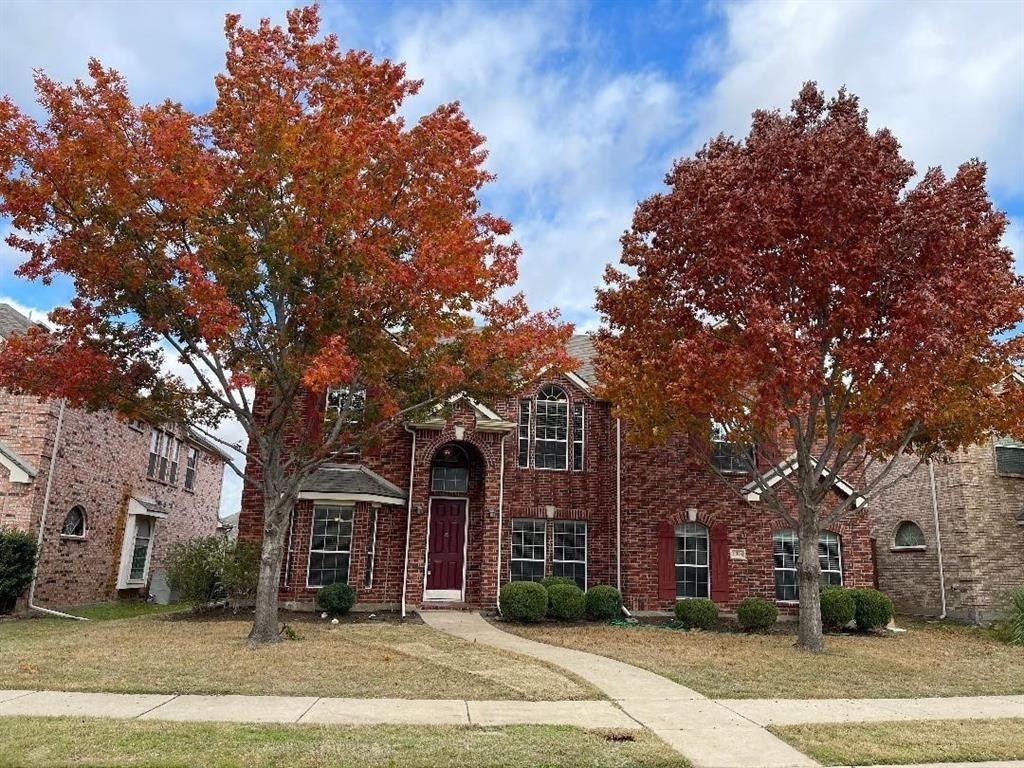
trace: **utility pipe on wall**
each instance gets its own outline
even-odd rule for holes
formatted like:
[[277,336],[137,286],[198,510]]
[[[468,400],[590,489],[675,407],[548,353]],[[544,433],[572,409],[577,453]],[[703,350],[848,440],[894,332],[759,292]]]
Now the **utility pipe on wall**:
[[407,519],[405,543],[403,575],[401,602],[401,617],[406,618],[407,583],[409,560],[413,498],[414,477],[416,450],[416,431],[407,425],[403,425],[404,429],[412,435],[412,442],[408,491]]
[[934,528],[935,532],[938,563],[938,569],[940,585],[941,609],[941,613],[940,618],[946,618],[947,611],[944,581],[944,569],[942,557],[942,551],[936,484],[932,460],[928,457],[927,462],[929,471],[930,487],[932,500]]
[[500,443],[500,457],[498,511],[497,555],[496,598],[496,608],[500,615],[500,597],[502,566],[502,544],[503,522],[503,493],[505,462],[505,442],[508,435],[503,433]]
[[616,562],[617,588],[621,595],[622,589],[621,550],[621,503],[622,499],[621,490],[621,420],[617,418],[616,421]]
[[61,399],[52,451],[39,524],[39,530],[37,538],[37,558],[33,570],[28,602],[29,608],[50,615],[83,621],[88,621],[85,617],[76,616],[58,611],[41,607],[34,603],[34,596],[42,554],[46,520],[61,437],[63,421],[66,405],[66,401]]

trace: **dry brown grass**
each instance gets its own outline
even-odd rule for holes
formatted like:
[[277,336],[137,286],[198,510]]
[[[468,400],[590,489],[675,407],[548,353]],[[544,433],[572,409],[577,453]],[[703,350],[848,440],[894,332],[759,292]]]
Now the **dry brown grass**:
[[634,732],[630,741],[610,741],[605,734],[568,727],[530,726],[490,729],[443,727],[354,727],[294,725],[244,725],[96,720],[84,721],[67,718],[0,718],[0,767],[36,768],[77,767],[231,766],[235,768],[322,768],[393,768],[517,768],[522,765],[555,768],[687,768],[687,762],[650,733]]
[[865,765],[952,762],[1003,761],[1024,759],[1024,719],[1001,720],[950,720],[786,726],[774,726],[768,729],[795,747],[827,765]]
[[534,660],[454,638],[417,623],[302,623],[294,625],[300,639],[254,650],[244,647],[250,622],[242,619],[184,620],[173,617],[149,616],[115,621],[72,622],[59,619],[34,619],[0,624],[0,687],[83,691],[268,694],[361,697],[558,700],[603,698],[602,694],[578,678]]
[[503,629],[543,642],[593,652],[645,668],[714,698],[861,698],[1015,694],[1024,693],[1024,652],[997,640],[991,632],[955,625],[939,625],[902,620],[909,631],[903,634],[827,636],[825,654],[810,654],[793,648],[795,637],[787,634],[747,635],[738,633],[690,632],[654,627],[621,628],[604,625],[501,625]]

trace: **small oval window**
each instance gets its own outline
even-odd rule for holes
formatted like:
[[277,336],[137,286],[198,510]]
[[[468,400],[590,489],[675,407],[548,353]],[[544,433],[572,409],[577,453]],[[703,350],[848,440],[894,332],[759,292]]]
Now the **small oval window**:
[[894,544],[896,548],[913,547],[921,547],[925,546],[925,542],[922,530],[917,524],[909,521],[903,521],[897,528],[894,539]]
[[84,509],[80,506],[75,506],[67,513],[62,527],[61,534],[65,536],[82,537],[85,535],[86,525]]

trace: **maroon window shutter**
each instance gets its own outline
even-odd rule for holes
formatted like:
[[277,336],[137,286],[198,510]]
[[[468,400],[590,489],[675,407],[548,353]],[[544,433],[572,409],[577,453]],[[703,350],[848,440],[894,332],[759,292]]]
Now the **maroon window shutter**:
[[717,603],[729,602],[730,597],[729,572],[729,545],[727,528],[723,525],[715,525],[710,530],[711,599]]
[[659,599],[664,601],[676,599],[675,560],[675,536],[674,527],[669,521],[662,521],[659,526]]

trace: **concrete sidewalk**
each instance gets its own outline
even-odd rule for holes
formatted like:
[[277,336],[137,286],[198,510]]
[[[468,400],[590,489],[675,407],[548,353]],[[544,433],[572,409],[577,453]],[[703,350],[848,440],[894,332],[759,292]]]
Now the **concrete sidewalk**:
[[396,724],[403,725],[453,725],[498,726],[527,724],[576,726],[581,728],[638,729],[643,727],[608,701],[493,701],[329,698],[281,696],[121,694],[15,690],[0,690],[0,716],[69,716],[200,722],[283,723],[306,723],[356,725]]
[[478,614],[466,612],[424,611],[420,615],[426,623],[434,628],[473,642],[478,642],[539,659],[563,668],[590,682],[609,696],[628,715],[653,732],[684,756],[697,768],[814,768],[819,764],[793,748],[748,718],[664,677],[621,662],[585,652],[543,644],[504,632],[486,621]]
[[654,673],[594,654],[543,644],[504,632],[474,613],[460,612],[425,611],[420,615],[428,625],[462,638],[541,659],[578,675],[602,690],[629,715],[684,755],[697,768],[810,768],[819,764],[765,730],[766,725],[866,721],[1024,717],[1024,696],[972,697],[913,699],[765,700],[708,700],[700,694]]

